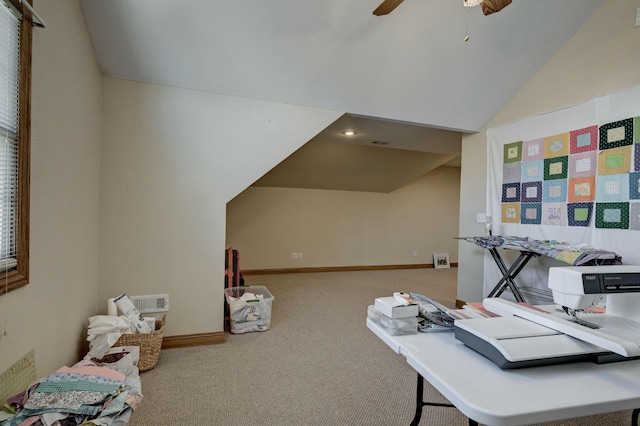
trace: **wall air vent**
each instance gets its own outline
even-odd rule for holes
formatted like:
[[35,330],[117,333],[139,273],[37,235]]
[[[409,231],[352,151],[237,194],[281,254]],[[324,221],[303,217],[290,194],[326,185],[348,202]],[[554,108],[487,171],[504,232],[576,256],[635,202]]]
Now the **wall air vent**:
[[381,145],[388,145],[391,143],[387,141],[373,141],[372,144]]
[[139,312],[143,313],[166,312],[169,311],[169,294],[163,294],[161,295],[154,295],[134,296],[130,296],[131,301]]

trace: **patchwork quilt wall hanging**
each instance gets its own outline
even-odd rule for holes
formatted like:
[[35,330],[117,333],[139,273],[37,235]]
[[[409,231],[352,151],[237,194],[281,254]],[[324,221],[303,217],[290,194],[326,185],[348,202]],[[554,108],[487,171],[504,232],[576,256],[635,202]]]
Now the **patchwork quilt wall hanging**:
[[570,226],[640,230],[640,137],[636,129],[640,129],[640,117],[633,117],[605,124],[601,126],[594,125],[584,128],[531,140],[508,143],[503,146],[503,177],[501,191],[501,222],[540,225]]
[[[624,264],[640,264],[640,86],[597,98],[576,106],[531,117],[502,127],[489,129],[487,133],[488,159],[488,175],[487,214],[491,216],[494,235],[510,235],[563,242],[570,246],[606,249],[620,254]],[[547,266],[561,266],[541,259],[538,272],[533,271],[529,278],[522,277],[535,287],[545,288]],[[485,257],[485,291],[500,273],[493,270],[492,260]]]

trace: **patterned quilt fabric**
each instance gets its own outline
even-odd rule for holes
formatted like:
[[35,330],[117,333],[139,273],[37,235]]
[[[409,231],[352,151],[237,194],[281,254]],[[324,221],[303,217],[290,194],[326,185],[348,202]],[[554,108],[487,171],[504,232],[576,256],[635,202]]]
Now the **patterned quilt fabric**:
[[34,426],[54,424],[59,425],[75,425],[82,424],[109,425],[120,420],[128,420],[132,408],[136,408],[141,399],[140,382],[137,372],[132,377],[105,366],[97,366],[85,360],[72,367],[62,367],[54,373],[40,380],[28,389],[24,397],[24,402],[15,416],[1,423],[1,426]]

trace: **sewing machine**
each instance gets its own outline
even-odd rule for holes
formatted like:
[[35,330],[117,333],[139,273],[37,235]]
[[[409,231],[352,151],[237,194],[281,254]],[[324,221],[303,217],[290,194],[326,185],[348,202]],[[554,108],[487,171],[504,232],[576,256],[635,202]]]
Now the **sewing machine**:
[[[618,361],[640,357],[640,266],[607,265],[594,267],[553,267],[549,269],[548,287],[552,290],[555,305],[538,307],[496,298],[488,298],[483,301],[484,308],[501,317],[460,320],[455,321],[455,334],[456,338],[487,357],[502,368],[514,368],[588,360],[601,363]],[[592,313],[589,309],[603,302],[607,313]]]
[[598,304],[601,298],[606,295],[606,307],[607,314],[621,317],[640,322],[640,266],[621,265],[610,266],[574,267],[553,267],[549,269],[548,287],[552,290],[554,302],[564,307],[571,316],[576,317],[577,313]]

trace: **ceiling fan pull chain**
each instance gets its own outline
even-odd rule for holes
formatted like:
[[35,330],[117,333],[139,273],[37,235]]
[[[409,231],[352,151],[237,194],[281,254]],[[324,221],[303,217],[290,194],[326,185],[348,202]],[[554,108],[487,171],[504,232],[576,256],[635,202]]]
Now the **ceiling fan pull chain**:
[[470,38],[468,32],[468,8],[465,8],[465,36],[463,40],[463,42],[467,42],[469,39]]

